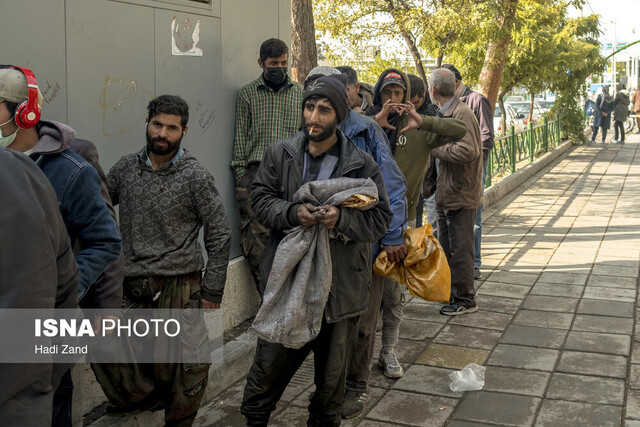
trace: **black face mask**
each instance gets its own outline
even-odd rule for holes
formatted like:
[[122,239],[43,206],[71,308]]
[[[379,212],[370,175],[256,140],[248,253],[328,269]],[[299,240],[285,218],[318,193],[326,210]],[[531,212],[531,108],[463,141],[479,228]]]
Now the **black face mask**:
[[279,85],[283,83],[287,79],[287,75],[288,67],[267,67],[266,72],[265,79],[269,82],[275,85]]

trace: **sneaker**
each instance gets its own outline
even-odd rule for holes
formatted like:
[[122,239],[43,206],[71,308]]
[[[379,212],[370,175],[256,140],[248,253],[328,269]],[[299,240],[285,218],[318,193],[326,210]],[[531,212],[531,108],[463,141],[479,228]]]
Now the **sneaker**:
[[474,280],[478,280],[482,278],[482,274],[479,268],[475,267],[474,268]]
[[387,353],[381,350],[378,361],[379,365],[383,370],[386,377],[393,379],[403,377],[404,373],[402,366],[398,362],[396,355],[394,351]]
[[618,140],[614,138],[609,142],[612,143],[617,143],[618,141]]
[[357,417],[364,412],[365,406],[369,396],[367,392],[359,392],[347,390],[344,397],[343,404],[341,412],[341,418],[345,419],[349,419]]
[[458,304],[454,302],[445,306],[440,309],[440,314],[444,315],[455,316],[463,314],[471,313],[479,311],[477,305],[470,307],[465,307]]

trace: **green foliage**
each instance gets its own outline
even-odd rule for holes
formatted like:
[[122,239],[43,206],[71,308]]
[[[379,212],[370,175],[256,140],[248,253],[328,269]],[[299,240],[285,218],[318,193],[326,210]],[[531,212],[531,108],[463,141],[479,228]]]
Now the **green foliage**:
[[561,31],[555,36],[557,47],[557,57],[553,64],[553,73],[550,79],[550,89],[557,94],[554,110],[563,115],[563,132],[575,141],[585,142],[583,106],[581,100],[586,99],[585,79],[592,73],[602,71],[607,63],[600,53],[599,42],[597,38],[599,34],[599,24],[597,15],[592,15],[585,17],[565,20]]
[[[483,67],[489,42],[505,38],[498,24],[504,13],[503,0],[314,0],[314,14],[318,39],[332,38],[332,46],[324,45],[323,54],[334,63],[350,65],[357,70],[363,81],[373,82],[384,69],[394,67],[416,74],[412,58],[405,35],[422,50],[422,55],[456,65],[467,85],[474,86]],[[502,96],[517,87],[523,87],[535,94],[549,90],[557,93],[555,109],[563,115],[566,134],[577,140],[582,140],[582,105],[579,105],[585,80],[588,75],[602,70],[605,63],[600,54],[598,38],[598,18],[594,15],[573,19],[567,17],[567,6],[583,7],[586,0],[519,0],[500,89]]]

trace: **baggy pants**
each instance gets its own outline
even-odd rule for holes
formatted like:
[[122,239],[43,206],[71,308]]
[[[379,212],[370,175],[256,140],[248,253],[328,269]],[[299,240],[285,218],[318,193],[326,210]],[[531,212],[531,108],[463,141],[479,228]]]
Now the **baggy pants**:
[[[91,364],[97,379],[110,402],[115,406],[129,410],[137,409],[136,405],[150,406],[157,401],[163,403],[165,408],[165,422],[167,426],[191,426],[194,421],[208,382],[208,374],[210,363],[119,363],[111,364]],[[125,308],[200,308],[200,292],[202,281],[202,273],[199,271],[182,275],[165,277],[155,276],[148,278],[154,282],[154,288],[162,290],[157,301],[147,303],[134,302],[125,298]],[[198,352],[211,357],[208,340],[200,340]],[[193,347],[190,343],[184,343],[182,348],[156,348],[156,354],[160,351],[177,352]],[[202,312],[198,309],[194,314],[202,316]],[[206,327],[201,333],[207,334]]]

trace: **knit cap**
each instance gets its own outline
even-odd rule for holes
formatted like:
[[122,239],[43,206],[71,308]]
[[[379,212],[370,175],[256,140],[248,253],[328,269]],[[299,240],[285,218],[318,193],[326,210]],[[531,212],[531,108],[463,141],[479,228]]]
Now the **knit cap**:
[[342,74],[324,76],[310,82],[305,89],[303,93],[303,99],[302,103],[303,109],[307,99],[313,96],[318,96],[327,98],[335,110],[339,124],[345,119],[349,109],[347,96],[346,81],[346,75]]

